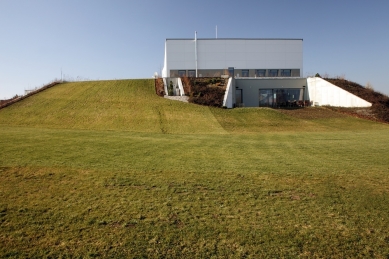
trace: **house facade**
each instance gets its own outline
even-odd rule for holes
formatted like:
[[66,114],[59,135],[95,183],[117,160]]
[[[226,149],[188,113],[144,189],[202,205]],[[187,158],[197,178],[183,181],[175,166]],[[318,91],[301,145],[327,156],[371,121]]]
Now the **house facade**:
[[165,44],[165,55],[164,66],[162,72],[162,77],[215,77],[223,75],[228,75],[234,77],[301,77],[303,73],[303,39],[196,39],[166,39]]
[[347,107],[370,107],[370,103],[335,86],[324,80],[317,78],[303,78],[303,39],[255,39],[243,38],[198,39],[166,39],[165,46],[164,66],[162,72],[166,93],[168,84],[173,83],[176,94],[185,95],[181,77],[221,77],[230,78],[226,91],[223,105],[228,108],[239,107],[273,107],[311,105],[319,106],[324,105]]

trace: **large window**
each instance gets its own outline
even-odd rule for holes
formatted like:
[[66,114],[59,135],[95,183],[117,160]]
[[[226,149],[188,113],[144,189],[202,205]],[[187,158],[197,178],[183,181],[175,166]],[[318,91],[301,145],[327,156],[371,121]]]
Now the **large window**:
[[249,77],[249,70],[242,70],[242,77]]
[[269,107],[273,106],[273,90],[271,89],[260,89],[259,92],[259,106]]
[[303,88],[299,89],[281,89],[277,88],[279,89],[259,89],[259,106],[278,107],[293,107],[298,105],[299,101],[303,101],[304,99],[304,90]]
[[281,70],[281,76],[284,77],[290,77],[291,75],[291,70],[289,69],[285,69]]
[[196,77],[196,71],[194,70],[188,70],[188,77]]
[[179,70],[178,72],[178,76],[181,77],[187,76],[186,75],[186,70]]
[[269,77],[277,77],[278,75],[278,70],[276,69],[270,69],[269,72]]
[[266,70],[264,69],[257,69],[256,72],[256,76],[259,77],[265,77],[266,75]]

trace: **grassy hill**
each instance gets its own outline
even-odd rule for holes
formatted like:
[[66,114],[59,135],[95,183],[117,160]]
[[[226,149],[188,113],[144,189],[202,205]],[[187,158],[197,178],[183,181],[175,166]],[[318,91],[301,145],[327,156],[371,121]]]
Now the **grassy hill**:
[[311,108],[296,110],[281,110],[258,108],[219,109],[163,99],[155,95],[153,80],[119,80],[60,84],[0,110],[0,258],[7,258],[297,258],[387,258],[389,254],[389,206],[389,166],[388,159],[389,125],[356,118],[324,108]]
[[189,105],[161,98],[154,94],[154,80],[122,80],[120,81],[101,81],[65,83],[52,88],[24,100],[13,105],[0,110],[0,124],[34,127],[80,129],[111,130],[123,130],[145,132],[184,133],[198,133],[202,132],[213,133],[223,133],[222,129],[208,108],[194,105]]
[[98,81],[63,83],[0,110],[0,125],[8,125],[47,128],[78,129],[109,130],[122,130],[139,132],[176,133],[190,134],[197,133],[213,133],[218,134],[229,133],[283,131],[311,131],[339,129],[352,129],[355,123],[358,127],[364,125],[368,128],[378,126],[376,124],[346,116],[324,108],[311,108],[303,110],[290,111],[261,108],[251,108],[227,110],[184,103],[168,100],[158,97],[155,93],[153,80],[120,80],[116,81]]

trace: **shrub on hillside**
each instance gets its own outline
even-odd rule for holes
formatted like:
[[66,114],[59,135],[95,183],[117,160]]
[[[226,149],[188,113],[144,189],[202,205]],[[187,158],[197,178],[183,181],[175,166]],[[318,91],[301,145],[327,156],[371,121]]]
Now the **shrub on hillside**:
[[223,100],[225,92],[225,85],[223,80],[214,78],[194,78],[190,80],[190,96],[188,100],[189,102],[207,106],[222,107],[223,103]]
[[190,79],[186,76],[185,76],[181,78],[183,85],[184,93],[188,95],[189,95],[189,94],[191,91],[191,84]]
[[161,78],[156,78],[155,81],[155,88],[157,95],[163,97],[165,95],[164,90],[163,79]]

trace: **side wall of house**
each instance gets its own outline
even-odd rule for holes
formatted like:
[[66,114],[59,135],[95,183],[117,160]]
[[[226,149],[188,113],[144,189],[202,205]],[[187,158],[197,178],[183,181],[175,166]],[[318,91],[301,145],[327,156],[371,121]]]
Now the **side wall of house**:
[[372,104],[346,91],[341,88],[330,83],[321,78],[315,77],[307,78],[308,92],[308,98],[312,101],[314,106],[321,106],[326,105],[340,107],[368,107],[372,106]]

